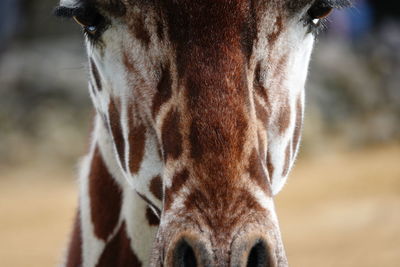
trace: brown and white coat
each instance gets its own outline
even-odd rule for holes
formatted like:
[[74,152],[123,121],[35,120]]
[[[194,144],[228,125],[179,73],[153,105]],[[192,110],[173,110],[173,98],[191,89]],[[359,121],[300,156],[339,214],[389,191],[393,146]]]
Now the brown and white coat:
[[[318,24],[313,16],[309,22],[310,8],[322,3],[330,8],[345,5],[343,0],[61,0],[58,14],[73,17],[85,28],[90,77],[89,89],[96,111],[95,123],[90,151],[82,164],[80,179],[80,197],[78,214],[65,266],[191,266],[195,263],[202,266],[288,266],[281,238],[273,198],[283,187],[298,151],[303,118],[305,80],[314,39],[312,24]],[[84,14],[92,14],[99,25],[86,25]]]

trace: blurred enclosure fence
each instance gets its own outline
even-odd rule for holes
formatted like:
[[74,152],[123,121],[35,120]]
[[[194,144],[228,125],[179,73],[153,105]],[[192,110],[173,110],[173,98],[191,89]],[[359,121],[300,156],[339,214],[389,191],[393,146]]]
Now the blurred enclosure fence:
[[[51,16],[52,9],[56,4],[57,0],[37,0],[33,1],[1,0],[0,8],[0,164],[19,164],[45,157],[49,160],[58,161],[73,161],[86,150],[92,110],[87,91],[85,54],[79,28],[72,23],[64,22]],[[303,152],[311,151],[315,148],[323,148],[330,139],[341,140],[341,144],[352,147],[365,146],[370,144],[392,142],[400,139],[400,31],[398,15],[393,8],[375,8],[386,4],[381,1],[360,1],[355,1],[355,7],[345,12],[334,14],[328,30],[318,37],[312,60],[307,88],[307,102],[303,144]]]

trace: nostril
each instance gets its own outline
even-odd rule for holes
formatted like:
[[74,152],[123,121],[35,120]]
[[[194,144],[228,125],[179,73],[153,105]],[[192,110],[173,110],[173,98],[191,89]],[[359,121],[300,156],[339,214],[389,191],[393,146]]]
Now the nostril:
[[267,247],[263,241],[258,241],[252,248],[250,251],[249,256],[247,262],[247,267],[271,267],[269,254],[267,248]]
[[180,241],[175,250],[174,255],[174,267],[195,267],[197,266],[197,262],[195,254],[192,247],[184,240],[183,240],[181,241]]

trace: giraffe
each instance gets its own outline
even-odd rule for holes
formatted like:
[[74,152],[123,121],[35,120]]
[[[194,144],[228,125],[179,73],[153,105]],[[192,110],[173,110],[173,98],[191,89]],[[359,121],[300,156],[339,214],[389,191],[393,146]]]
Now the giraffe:
[[333,9],[349,6],[348,0],[61,0],[55,11],[57,16],[73,18],[83,29],[88,57],[89,91],[96,113],[89,152],[82,162],[79,184],[79,206],[64,266],[288,266],[273,199],[282,188],[293,165],[299,148],[304,109],[304,90],[310,57],[315,38],[325,19]]

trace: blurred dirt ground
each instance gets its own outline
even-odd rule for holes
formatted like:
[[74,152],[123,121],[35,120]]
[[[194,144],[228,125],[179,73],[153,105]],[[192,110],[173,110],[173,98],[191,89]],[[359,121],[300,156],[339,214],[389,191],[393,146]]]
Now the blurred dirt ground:
[[[399,267],[400,256],[400,144],[351,152],[341,152],[304,158],[299,160],[286,187],[276,200],[277,207],[290,265],[297,267],[329,266]],[[76,204],[77,190],[73,166],[47,166],[43,163],[11,168],[2,168],[0,184],[0,266],[8,267],[21,266],[54,266],[59,263],[66,245]]]

